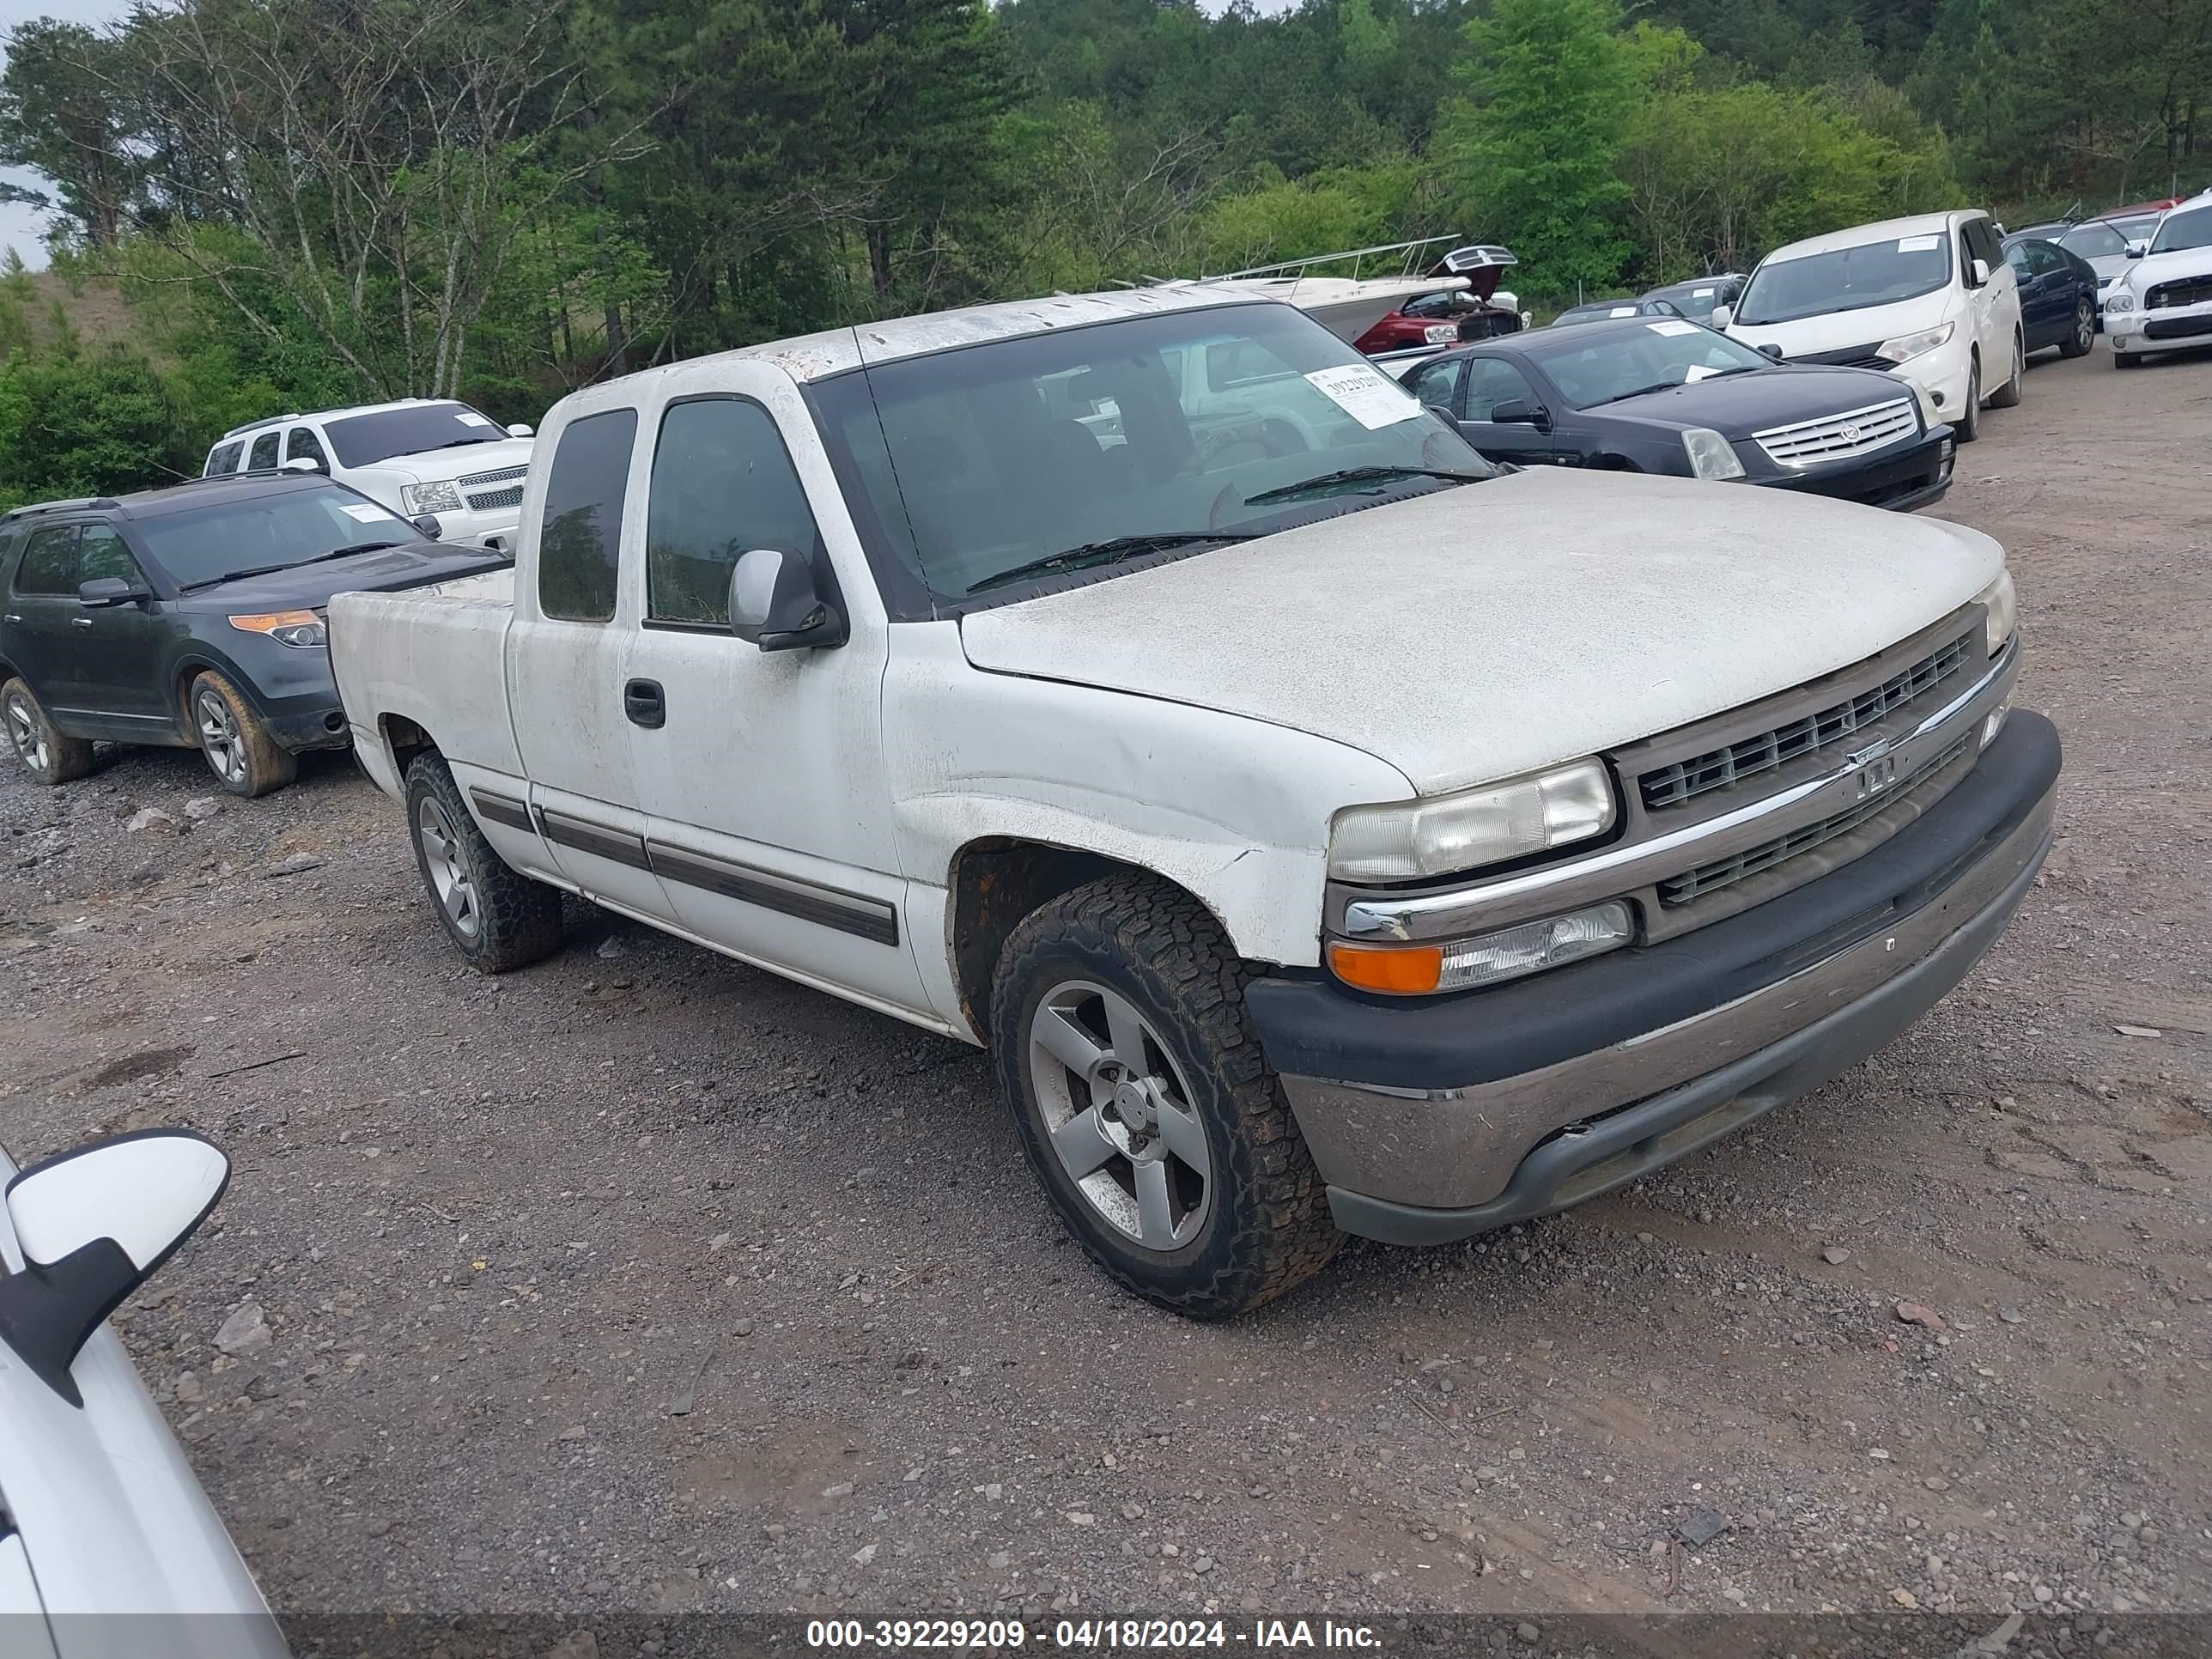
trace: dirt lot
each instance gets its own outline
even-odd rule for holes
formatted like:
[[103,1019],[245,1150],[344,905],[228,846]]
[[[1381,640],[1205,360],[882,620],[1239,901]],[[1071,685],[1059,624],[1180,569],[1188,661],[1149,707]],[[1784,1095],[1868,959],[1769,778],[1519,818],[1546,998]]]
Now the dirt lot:
[[[399,817],[341,757],[309,764],[295,789],[192,822],[184,805],[210,788],[196,755],[120,753],[86,783],[47,792],[0,768],[0,945],[10,1006],[0,1133],[20,1159],[118,1127],[189,1123],[221,1139],[239,1170],[215,1224],[125,1315],[124,1334],[279,1610],[563,1610],[586,1626],[623,1611],[1490,1613],[1923,1607],[2034,1616],[2073,1644],[2124,1607],[2212,1610],[2212,357],[2115,374],[2102,347],[2087,362],[2035,365],[2021,409],[1994,413],[1943,508],[2011,549],[2031,645],[2021,700],[2053,715],[2069,744],[2060,844],[2014,927],[1969,983],[1878,1060],[1749,1133],[1631,1190],[1510,1235],[1424,1255],[1355,1244],[1318,1283],[1240,1323],[1194,1327],[1116,1294],[1064,1237],[1027,1171],[984,1060],[965,1049],[579,908],[563,957],[501,982],[462,969],[420,898]],[[246,1301],[264,1309],[273,1342],[234,1358],[213,1346],[217,1327]],[[185,830],[126,832],[148,805]],[[1933,1309],[1947,1329],[1902,1322],[1900,1299]]]

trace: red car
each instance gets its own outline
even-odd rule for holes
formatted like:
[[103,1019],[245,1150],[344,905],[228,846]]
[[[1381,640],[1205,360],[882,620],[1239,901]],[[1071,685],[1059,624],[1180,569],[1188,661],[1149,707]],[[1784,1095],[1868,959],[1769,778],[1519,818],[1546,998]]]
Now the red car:
[[1516,331],[1524,325],[1514,295],[1500,293],[1498,285],[1504,270],[1518,262],[1510,251],[1498,246],[1472,246],[1454,249],[1425,274],[1435,277],[1463,276],[1468,286],[1416,295],[1379,319],[1354,342],[1356,349],[1369,356],[1429,346],[1449,345]]

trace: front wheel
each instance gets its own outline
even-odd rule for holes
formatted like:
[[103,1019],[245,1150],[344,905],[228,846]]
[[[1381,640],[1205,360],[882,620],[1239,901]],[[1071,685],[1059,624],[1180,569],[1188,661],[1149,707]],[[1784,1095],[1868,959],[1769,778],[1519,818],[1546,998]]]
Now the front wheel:
[[1028,1158],[1070,1231],[1108,1273],[1133,1292],[1174,1311],[1205,1319],[1234,1315],[1278,1296],[1319,1270],[1340,1246],[1321,1178],[1250,1025],[1243,999],[1244,969],[1209,913],[1191,896],[1146,877],[1123,876],[1093,882],[1034,912],[1013,931],[997,964],[992,1001],[994,1049]]
[[1990,405],[1994,408],[2011,408],[2018,406],[2021,400],[2025,359],[2024,342],[2017,332],[2013,342],[2011,368],[2008,380],[1996,389],[1990,398]]
[[2093,301],[2085,295],[2078,301],[2071,328],[2060,347],[2062,356],[2078,359],[2092,349],[2096,330],[2095,309]]
[[91,772],[94,758],[93,744],[88,740],[64,734],[54,727],[50,717],[25,681],[15,677],[0,684],[0,720],[19,758],[37,782],[51,786],[79,779]]
[[246,798],[259,797],[293,781],[297,775],[297,757],[277,744],[264,722],[233,683],[221,674],[211,671],[200,674],[191,684],[187,701],[192,730],[204,755],[219,782],[232,793]]
[[1981,413],[1980,405],[1980,374],[1978,359],[1975,358],[1970,362],[1970,373],[1965,399],[1959,413],[1953,422],[1955,442],[1962,445],[1974,441],[1980,436]]
[[499,974],[538,962],[559,950],[562,936],[560,893],[514,870],[489,843],[465,805],[447,765],[434,750],[419,755],[408,768],[406,803],[411,838],[425,888],[452,942],[471,964],[484,974]]

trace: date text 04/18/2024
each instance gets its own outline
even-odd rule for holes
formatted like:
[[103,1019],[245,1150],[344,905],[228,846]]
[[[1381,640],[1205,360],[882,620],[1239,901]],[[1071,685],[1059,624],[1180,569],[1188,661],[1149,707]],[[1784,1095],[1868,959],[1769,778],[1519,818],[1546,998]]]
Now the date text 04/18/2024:
[[[1048,1631],[1052,1644],[1060,1650],[1104,1651],[1173,1651],[1242,1646],[1261,1650],[1317,1649],[1375,1650],[1383,1644],[1371,1627],[1332,1620],[1260,1619],[1240,1629],[1219,1620],[1100,1619],[1060,1620]],[[805,1632],[808,1647],[820,1649],[920,1650],[935,1648],[997,1650],[1024,1646],[1031,1634],[1020,1620],[871,1620],[832,1619],[809,1621]],[[1041,1630],[1036,1634],[1041,1645],[1047,1633]]]

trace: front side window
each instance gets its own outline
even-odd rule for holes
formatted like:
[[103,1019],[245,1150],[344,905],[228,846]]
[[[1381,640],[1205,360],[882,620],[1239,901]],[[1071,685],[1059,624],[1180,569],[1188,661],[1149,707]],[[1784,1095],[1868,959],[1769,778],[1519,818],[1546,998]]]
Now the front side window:
[[419,534],[409,522],[355,492],[322,479],[305,478],[299,488],[275,486],[195,508],[136,519],[133,531],[148,555],[182,590],[283,569],[344,550],[362,551],[418,541]]
[[2151,243],[2150,252],[2154,254],[2212,247],[2212,206],[2169,213],[2160,224]]
[[503,441],[509,435],[487,416],[461,403],[442,402],[411,405],[325,421],[325,433],[339,464],[349,468],[368,466],[398,455],[410,455]]
[[1533,406],[1539,401],[1530,383],[1517,367],[1500,359],[1478,359],[1470,368],[1467,393],[1467,420],[1489,422],[1497,405],[1516,402]]
[[274,429],[258,435],[253,439],[247,465],[249,470],[260,471],[274,469],[277,464],[280,434]]
[[635,409],[619,409],[587,416],[570,422],[562,433],[549,474],[539,543],[539,602],[544,615],[558,619],[592,622],[610,621],[615,612],[619,545],[629,470],[638,423]]
[[1466,359],[1455,358],[1424,365],[1408,383],[1408,389],[1423,405],[1449,411],[1455,408],[1457,388],[1467,367]]
[[120,534],[105,524],[84,526],[80,535],[76,561],[76,581],[79,584],[113,577],[136,585],[143,580],[138,566]]
[[45,526],[31,533],[13,584],[13,592],[24,596],[74,596],[76,586],[72,579],[76,526]]
[[1573,408],[1586,409],[1723,375],[1771,368],[1771,360],[1727,337],[1681,319],[1656,319],[1625,330],[1608,330],[1595,337],[1573,331],[1558,340],[1542,339],[1528,351]]
[[[939,598],[951,600],[1076,568],[1095,568],[1279,529],[1343,509],[1342,495],[1448,487],[1433,471],[1486,479],[1497,471],[1401,387],[1311,318],[1288,306],[1256,302],[1133,317],[899,360],[816,383],[808,392],[835,465],[858,485],[876,541]],[[1203,385],[1180,371],[1196,362]]]
[[1937,291],[1949,283],[1952,268],[1949,238],[1938,232],[1886,239],[1827,252],[1764,262],[1750,277],[1735,320],[1747,325],[1775,325],[1814,316],[1890,305]]
[[663,417],[649,487],[647,538],[647,617],[662,623],[727,626],[729,578],[738,557],[753,548],[768,548],[811,559],[818,543],[816,524],[803,486],[773,419],[759,404],[734,398],[711,398],[675,404]]
[[302,426],[291,428],[288,436],[285,451],[285,459],[308,459],[318,461],[326,471],[329,464],[321,445],[312,428]]
[[211,453],[205,467],[204,476],[212,477],[226,475],[237,470],[243,447],[241,442],[231,442],[216,447]]

